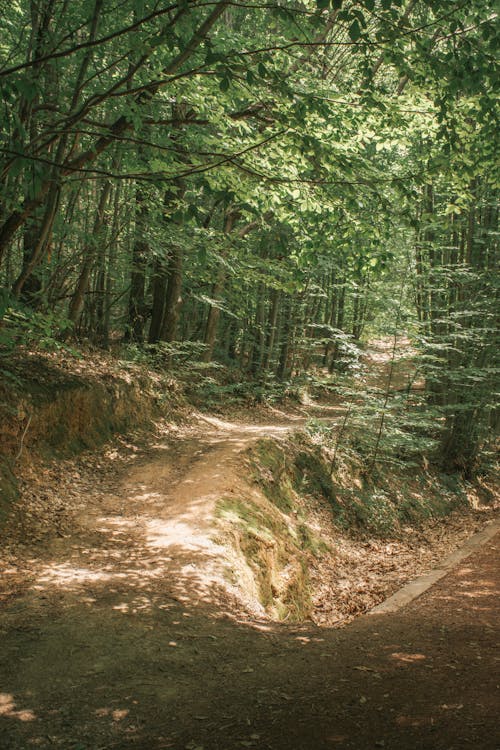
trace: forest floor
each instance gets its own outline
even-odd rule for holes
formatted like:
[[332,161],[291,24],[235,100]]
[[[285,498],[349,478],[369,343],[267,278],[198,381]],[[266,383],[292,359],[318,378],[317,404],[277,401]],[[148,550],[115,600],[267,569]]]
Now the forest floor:
[[[494,704],[499,692],[494,666],[495,631],[500,620],[494,586],[498,584],[498,536],[401,613],[357,618],[344,629],[272,622],[228,580],[227,567],[235,564],[213,530],[216,500],[242,488],[242,456],[259,438],[279,437],[304,424],[308,416],[339,418],[339,406],[310,406],[304,412],[254,411],[246,422],[199,415],[190,424],[170,428],[151,442],[116,441],[102,452],[59,463],[26,473],[23,498],[2,546],[0,597],[0,747],[10,750],[33,747],[91,750],[118,748],[196,750],[356,748],[412,748],[452,750],[471,747],[498,750]],[[493,515],[469,510],[414,532],[409,542],[340,538],[337,553],[343,564],[343,580],[323,580],[315,605],[316,623],[332,625],[321,613],[330,610],[332,600],[350,598],[352,614],[368,609],[412,577],[434,565]]]

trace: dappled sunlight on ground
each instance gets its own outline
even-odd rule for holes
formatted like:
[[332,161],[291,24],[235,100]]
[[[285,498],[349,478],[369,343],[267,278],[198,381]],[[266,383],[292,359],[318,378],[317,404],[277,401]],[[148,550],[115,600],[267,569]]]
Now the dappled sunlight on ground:
[[455,569],[456,583],[454,590],[441,594],[436,594],[436,600],[441,602],[449,606],[455,607],[457,611],[461,611],[466,604],[468,611],[475,612],[478,616],[486,614],[494,609],[494,603],[492,600],[498,590],[498,582],[492,578],[478,578],[472,567],[459,567]]
[[[101,516],[94,519],[78,551],[73,543],[75,580],[71,581],[71,561],[54,561],[48,568],[65,583],[58,587],[52,579],[42,582],[45,597],[35,606],[39,592],[32,591],[25,600],[31,614],[26,626],[26,610],[12,608],[2,644],[9,668],[3,670],[0,701],[0,729],[9,740],[8,750],[68,748],[133,750],[203,748],[207,750],[291,750],[325,750],[336,746],[352,750],[382,747],[388,750],[471,746],[492,750],[494,684],[485,671],[495,636],[474,616],[474,599],[463,598],[461,591],[488,591],[490,609],[484,614],[490,629],[498,622],[492,607],[498,606],[489,569],[477,575],[473,564],[461,567],[401,614],[362,618],[343,630],[318,629],[309,623],[296,626],[224,617],[224,601],[214,606],[214,590],[203,590],[192,550],[185,549],[186,538],[168,546],[168,556],[153,542],[163,519],[142,517],[137,525],[103,524]],[[93,559],[85,565],[76,565],[85,549]],[[126,577],[105,577],[119,571],[121,563]],[[124,539],[115,535],[120,528],[130,535]],[[113,556],[105,562],[107,545]]]
[[305,419],[301,416],[287,417],[287,423],[282,425],[271,424],[267,425],[259,423],[257,424],[243,424],[236,422],[226,421],[216,417],[212,416],[203,415],[200,420],[221,431],[221,435],[226,439],[228,433],[237,432],[243,435],[251,435],[257,433],[260,435],[275,434],[282,434],[290,431],[290,422],[297,424],[302,422]]
[[167,521],[160,519],[146,522],[146,541],[149,546],[155,548],[165,548],[175,545],[183,545],[184,549],[195,551],[203,549],[212,551],[214,553],[222,550],[221,546],[216,545],[204,534],[195,532],[189,524],[181,521],[174,520]]
[[17,719],[24,722],[33,721],[37,718],[34,712],[29,709],[21,709],[17,708],[13,695],[6,693],[0,693],[0,717],[4,716],[5,717]]
[[[59,559],[52,561],[46,560],[39,566],[32,590],[40,594],[53,587],[81,594],[85,587],[105,586],[110,595],[117,588],[121,593],[122,601],[110,603],[113,611],[130,613],[152,608],[151,598],[143,595],[159,593],[167,597],[190,597],[200,601],[220,600],[219,592],[234,598],[234,586],[229,584],[225,575],[226,556],[224,547],[214,541],[213,519],[215,502],[226,492],[232,491],[237,478],[231,466],[231,456],[236,456],[248,446],[248,438],[239,434],[216,432],[206,437],[198,450],[191,450],[197,445],[193,438],[189,440],[190,463],[172,467],[163,457],[163,449],[158,452],[154,461],[134,467],[124,486],[114,496],[109,494],[103,505],[107,513],[89,512],[80,515],[81,531],[74,536],[71,546],[65,545],[67,559],[62,559],[61,544],[57,551]],[[145,597],[137,604],[136,592]]]
[[391,654],[391,658],[399,662],[406,664],[410,664],[422,661],[426,659],[426,655],[419,653],[406,653],[396,652]]
[[[488,651],[480,661],[477,648],[495,625],[493,579],[488,570],[478,575],[472,562],[457,568],[453,585],[444,583],[405,616],[362,618],[343,630],[270,622],[262,608],[251,614],[225,573],[233,562],[214,538],[213,513],[216,499],[238,493],[244,482],[239,454],[261,437],[267,427],[206,420],[206,434],[155,446],[153,455],[136,459],[124,479],[78,513],[78,524],[70,535],[56,539],[30,559],[32,566],[23,595],[8,601],[0,618],[0,730],[8,739],[7,750],[43,749],[94,750],[202,749],[207,750],[325,750],[337,746],[351,750],[435,747],[433,730],[454,734],[456,714],[465,716],[459,735],[477,739],[469,745],[485,750],[483,708],[467,715],[461,707],[488,701],[493,685],[483,680],[473,689],[459,675],[483,668]],[[401,557],[400,543],[376,541],[377,555],[396,567]],[[353,554],[337,572],[346,597],[353,597]],[[272,435],[279,437],[289,426],[269,425]],[[342,549],[338,547],[331,563],[338,566]],[[444,747],[459,747],[453,737]]]
[[73,567],[67,563],[61,563],[46,567],[40,574],[34,587],[35,590],[43,590],[43,584],[53,583],[57,585],[64,586],[67,584],[76,584],[95,581],[108,581],[118,576],[125,579],[127,576],[127,572],[115,573],[110,573],[102,571]]

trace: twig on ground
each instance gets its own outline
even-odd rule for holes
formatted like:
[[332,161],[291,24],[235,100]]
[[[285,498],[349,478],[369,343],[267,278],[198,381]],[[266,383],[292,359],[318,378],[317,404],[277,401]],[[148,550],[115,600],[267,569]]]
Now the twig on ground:
[[18,461],[22,454],[23,449],[24,445],[24,440],[25,438],[31,422],[33,414],[30,414],[26,425],[21,437],[19,451],[15,458],[15,461]]

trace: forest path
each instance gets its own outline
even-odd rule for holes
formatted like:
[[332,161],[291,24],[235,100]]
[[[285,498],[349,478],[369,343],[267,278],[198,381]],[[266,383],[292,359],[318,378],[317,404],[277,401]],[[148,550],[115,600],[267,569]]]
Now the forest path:
[[[283,436],[305,424],[308,418],[306,414],[287,415],[279,411],[268,424],[231,422],[214,417],[200,415],[188,425],[149,443],[123,465],[116,461],[116,451],[108,452],[106,466],[98,465],[95,473],[86,469],[74,473],[74,487],[70,484],[50,486],[41,492],[42,498],[53,493],[70,493],[63,501],[70,512],[69,533],[45,534],[41,544],[34,531],[34,538],[13,549],[13,553],[0,561],[5,564],[5,574],[0,582],[0,602],[23,591],[30,600],[28,608],[43,608],[51,598],[70,598],[95,585],[113,586],[117,582],[127,582],[129,597],[121,606],[132,611],[157,587],[158,594],[195,601],[202,596],[215,603],[217,590],[223,597],[231,590],[223,574],[228,562],[225,548],[216,543],[215,507],[217,500],[232,493],[249,491],[242,473],[242,453],[262,438]],[[313,407],[311,411],[324,417],[332,417],[343,411],[338,407]],[[49,505],[48,514],[53,517],[58,512]],[[47,520],[56,527],[57,518],[52,517]],[[17,530],[24,542],[25,529]],[[29,511],[36,514],[39,506]]]
[[67,750],[157,749],[192,750],[315,750],[384,748],[388,750],[498,750],[498,645],[500,610],[498,553],[500,540],[499,533],[418,599],[397,613],[359,618],[343,630],[288,626],[223,617],[208,600],[184,601],[168,595],[170,581],[152,594],[149,576],[126,577],[111,582],[101,579],[60,592],[46,590],[44,606],[24,598],[7,607],[1,616],[0,701],[0,734],[4,750],[63,748]]
[[[135,467],[128,470],[114,492],[99,499],[95,509],[86,507],[78,519],[81,527],[79,544],[72,542],[70,559],[65,563],[49,566],[39,579],[43,584],[56,584],[61,578],[65,585],[72,580],[76,583],[102,576],[110,582],[116,576],[138,581],[142,590],[146,580],[161,593],[185,601],[205,600],[214,604],[232,592],[224,574],[227,563],[227,549],[216,542],[215,510],[217,501],[225,496],[249,490],[242,476],[241,455],[253,444],[265,437],[281,437],[305,424],[308,417],[294,415],[275,424],[248,424],[224,421],[215,417],[199,417],[197,425],[188,429],[185,435],[153,445]],[[339,413],[339,409],[325,407],[319,412],[323,417]],[[59,544],[61,551],[66,547],[63,539]],[[127,605],[134,609],[133,600]]]
[[[344,630],[279,624],[244,612],[224,576],[224,549],[214,541],[213,510],[217,499],[241,486],[241,453],[262,437],[279,437],[304,424],[308,414],[275,414],[272,424],[237,423],[206,416],[174,437],[154,443],[118,476],[102,486],[96,473],[94,488],[85,480],[77,489],[77,522],[71,534],[52,538],[27,550],[30,565],[20,581],[15,570],[0,613],[0,747],[4,750],[48,749],[78,750],[149,749],[200,750],[320,750],[328,748],[414,748],[444,750],[473,747],[496,750],[491,710],[495,687],[491,669],[498,602],[492,598],[494,539],[488,546],[490,557],[475,565],[463,565],[401,614],[360,618]],[[309,414],[331,420],[341,418],[342,408],[309,406]]]

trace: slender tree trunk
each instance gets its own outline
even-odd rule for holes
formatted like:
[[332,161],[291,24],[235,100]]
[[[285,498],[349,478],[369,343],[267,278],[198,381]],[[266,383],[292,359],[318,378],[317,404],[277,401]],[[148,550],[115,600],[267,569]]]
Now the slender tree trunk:
[[136,192],[136,218],[133,249],[132,250],[132,261],[131,282],[128,309],[128,331],[126,339],[138,343],[142,343],[144,339],[144,331],[146,312],[145,300],[146,270],[150,249],[147,237],[149,213],[147,203],[147,198],[142,190],[138,188]]
[[265,344],[265,309],[264,286],[261,281],[257,287],[257,296],[253,330],[254,332],[249,367],[252,377],[256,377],[261,373],[262,367]]
[[[205,330],[204,341],[206,349],[203,355],[203,361],[208,362],[212,361],[220,314],[220,306],[218,304],[210,306]],[[217,302],[220,300],[226,281],[226,268],[222,262],[218,269],[216,279],[213,285],[211,293],[211,298]],[[233,230],[237,217],[237,213],[230,210],[226,214],[224,224],[224,233],[227,239]],[[229,251],[229,247],[227,244],[223,256],[223,262]]]
[[271,296],[271,304],[268,321],[266,344],[266,350],[264,366],[264,371],[269,372],[274,353],[277,328],[278,317],[280,305],[280,291],[273,288]]
[[44,255],[49,246],[53,226],[59,205],[60,195],[60,189],[58,185],[53,184],[49,194],[44,214],[40,226],[34,225],[33,232],[36,231],[36,235],[31,235],[33,243],[29,250],[25,255],[23,265],[21,272],[13,285],[13,295],[20,298],[24,286],[27,280]]
[[[182,301],[181,297],[183,274],[183,249],[179,244],[174,242],[170,248],[168,260],[158,259],[155,264],[153,283],[153,294],[152,317],[148,342],[153,343],[160,341],[170,342],[175,340]],[[173,211],[178,201],[183,198],[186,187],[184,180],[177,180],[177,192],[167,189],[164,199],[165,211]],[[165,223],[174,221],[168,214],[164,218]]]
[[168,277],[164,261],[156,259],[153,268],[152,289],[153,299],[151,313],[151,322],[149,330],[149,335],[148,339],[149,343],[156,343],[160,340],[160,336],[164,312]]
[[[336,307],[336,318],[334,327],[342,332],[344,328],[345,310],[345,302],[346,292],[345,285],[346,279],[344,275],[341,280],[340,284],[340,294],[338,295]],[[333,373],[339,353],[339,346],[337,342],[334,343],[329,364],[329,372]]]
[[160,334],[160,341],[173,342],[176,338],[177,328],[182,301],[183,255],[183,250],[179,244],[176,244],[172,247],[169,265],[168,279],[165,298],[165,309]]
[[105,348],[109,348],[110,338],[110,329],[112,302],[112,298],[114,283],[114,277],[118,246],[120,213],[121,186],[119,182],[114,191],[113,202],[113,218],[109,245],[108,260],[108,264],[105,287],[105,307],[102,320],[102,326],[99,331],[101,345]]
[[279,380],[288,380],[292,372],[291,360],[294,332],[294,303],[290,298],[286,298],[285,302],[282,309],[283,318],[282,320],[280,353],[277,372],[277,376]]
[[82,311],[83,310],[84,298],[89,286],[90,275],[94,264],[100,241],[102,241],[102,231],[104,224],[106,208],[111,189],[111,181],[106,181],[102,188],[96,213],[91,240],[86,246],[84,252],[84,259],[76,287],[69,305],[68,318],[72,323],[76,327]]

